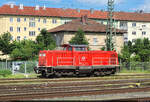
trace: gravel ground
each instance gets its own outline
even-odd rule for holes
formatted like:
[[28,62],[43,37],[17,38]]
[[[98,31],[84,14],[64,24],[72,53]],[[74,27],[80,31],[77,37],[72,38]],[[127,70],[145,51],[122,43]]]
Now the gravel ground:
[[136,93],[138,92],[134,92],[132,93],[127,93],[115,94],[101,95],[86,96],[74,97],[70,97],[58,98],[44,99],[34,99],[37,100],[56,100],[60,101],[65,100],[83,100],[81,101],[88,100],[104,100],[102,101],[106,100],[104,101],[111,100],[117,100],[122,99],[137,98],[145,98],[150,97],[150,92],[140,92]]

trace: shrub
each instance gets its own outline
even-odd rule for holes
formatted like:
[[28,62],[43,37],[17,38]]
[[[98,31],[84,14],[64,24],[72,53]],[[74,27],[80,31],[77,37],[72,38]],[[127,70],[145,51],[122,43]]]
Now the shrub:
[[0,70],[0,76],[6,77],[7,76],[12,74],[13,73],[9,70]]

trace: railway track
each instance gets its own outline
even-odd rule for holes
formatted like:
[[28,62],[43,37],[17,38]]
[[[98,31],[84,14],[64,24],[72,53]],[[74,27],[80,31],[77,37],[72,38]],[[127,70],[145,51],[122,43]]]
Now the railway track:
[[10,79],[0,79],[0,85],[4,84],[8,85],[6,84],[30,84],[28,83],[34,84],[32,83],[38,84],[48,82],[62,82],[66,81],[64,82],[69,81],[83,81],[96,80],[94,81],[98,80],[96,81],[101,80],[111,80],[126,79],[137,79],[150,78],[150,74],[133,74],[129,75],[116,75],[101,77],[81,77],[75,78],[77,77],[65,78],[44,78],[46,79],[42,78],[22,78],[12,79],[14,78]]
[[[134,92],[150,91],[150,79],[148,78],[141,78],[137,79],[137,78],[130,79],[126,79],[104,80],[100,80],[92,78],[82,78],[78,80],[75,77],[75,79],[70,81],[69,77],[68,80],[59,78],[57,79],[35,79],[31,78],[33,79],[25,79],[24,82],[26,81],[33,80],[37,81],[41,80],[44,82],[37,84],[32,84],[30,83],[14,85],[15,84],[7,84],[9,85],[4,84],[0,84],[0,100],[10,101],[11,100],[29,100],[34,99],[34,100],[38,99],[49,98],[59,97],[72,96],[91,95],[95,95],[106,94],[115,93]],[[2,80],[5,81],[17,81],[14,79]],[[21,81],[24,79],[18,79]]]

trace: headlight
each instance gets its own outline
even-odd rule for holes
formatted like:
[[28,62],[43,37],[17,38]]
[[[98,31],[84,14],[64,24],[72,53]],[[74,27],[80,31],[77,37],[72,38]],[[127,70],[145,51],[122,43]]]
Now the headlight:
[[44,58],[46,55],[47,54],[43,54]]

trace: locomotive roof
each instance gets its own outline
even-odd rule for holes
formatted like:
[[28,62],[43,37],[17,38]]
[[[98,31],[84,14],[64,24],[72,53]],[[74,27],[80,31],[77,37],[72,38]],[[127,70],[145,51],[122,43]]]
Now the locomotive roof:
[[88,45],[75,45],[67,44],[63,44],[62,47],[72,46],[73,47],[88,47]]

